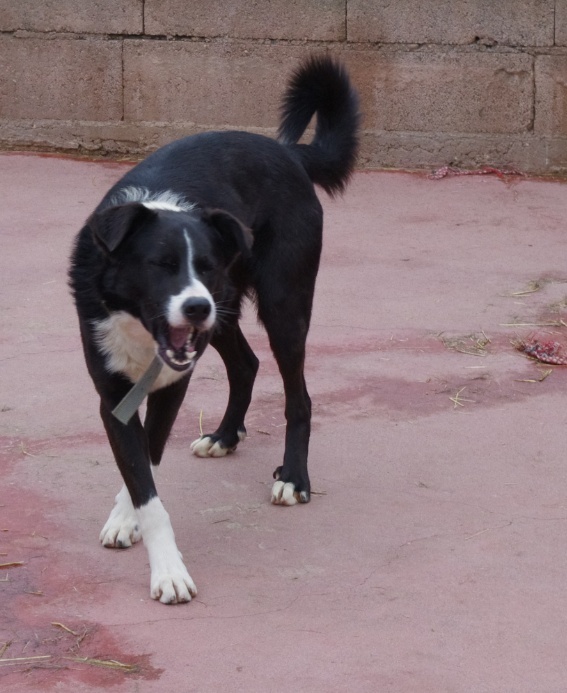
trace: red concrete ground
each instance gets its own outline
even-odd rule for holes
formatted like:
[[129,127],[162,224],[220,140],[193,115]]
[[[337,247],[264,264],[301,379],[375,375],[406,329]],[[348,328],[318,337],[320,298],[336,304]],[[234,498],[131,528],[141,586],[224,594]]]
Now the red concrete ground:
[[247,423],[250,437],[231,458],[202,460],[189,455],[189,443],[198,435],[200,410],[207,430],[223,413],[227,387],[219,359],[211,351],[200,363],[167,452],[159,487],[199,594],[192,604],[170,607],[149,600],[149,571],[143,546],[119,552],[101,548],[97,538],[120,484],[98,416],[96,398],[83,363],[75,315],[67,292],[65,272],[71,239],[108,186],[125,170],[124,165],[3,154],[0,158],[1,321],[0,350],[0,563],[22,563],[0,571],[0,687],[12,693],[35,691],[195,692],[242,691],[453,693],[557,693],[567,691],[567,550],[567,368],[538,365],[515,350],[512,341],[537,332],[565,342],[567,313],[567,188],[561,183],[487,177],[452,177],[441,180],[400,173],[358,173],[344,200],[326,201],[325,245],[310,339],[307,379],[315,407],[310,470],[316,494],[310,505],[285,508],[269,505],[271,474],[283,451],[283,391],[263,333],[248,312],[244,328],[262,363]]

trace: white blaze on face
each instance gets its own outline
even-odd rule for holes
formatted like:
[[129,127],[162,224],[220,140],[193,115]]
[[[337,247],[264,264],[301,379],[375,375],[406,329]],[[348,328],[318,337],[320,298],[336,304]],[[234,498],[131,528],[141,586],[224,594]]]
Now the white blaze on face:
[[184,314],[183,310],[183,306],[188,299],[195,298],[203,298],[208,300],[211,307],[211,311],[209,315],[202,325],[203,330],[208,330],[212,328],[215,322],[216,316],[216,311],[213,298],[206,286],[200,281],[196,277],[193,261],[193,251],[191,241],[185,229],[184,236],[187,246],[188,284],[180,293],[170,298],[167,308],[167,317],[169,324],[175,327],[183,327],[187,325],[187,319]]

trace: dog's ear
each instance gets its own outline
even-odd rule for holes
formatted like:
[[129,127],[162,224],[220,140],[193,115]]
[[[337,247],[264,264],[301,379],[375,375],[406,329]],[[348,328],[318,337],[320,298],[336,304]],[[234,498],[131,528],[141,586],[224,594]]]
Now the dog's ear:
[[126,237],[138,224],[155,216],[155,212],[138,203],[128,203],[121,205],[110,207],[92,215],[87,223],[91,230],[96,243],[106,253],[113,253]]
[[225,257],[228,265],[239,255],[245,260],[251,258],[251,250],[254,239],[251,230],[244,225],[235,217],[226,211],[219,209],[211,209],[209,208],[202,211],[203,219],[214,228],[220,235],[223,241],[222,246]]

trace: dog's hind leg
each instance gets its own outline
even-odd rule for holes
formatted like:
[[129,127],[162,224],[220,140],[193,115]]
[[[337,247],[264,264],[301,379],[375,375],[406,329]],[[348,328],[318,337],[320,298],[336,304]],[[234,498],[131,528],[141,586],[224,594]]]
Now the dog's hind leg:
[[304,503],[310,501],[310,483],[307,466],[308,451],[311,426],[311,402],[305,382],[303,369],[305,352],[305,343],[301,344],[298,339],[294,345],[279,336],[274,337],[270,336],[270,342],[283,379],[285,398],[286,433],[283,465],[275,469],[271,500],[273,504],[292,505],[298,501]]
[[274,473],[275,482],[272,488],[271,502],[278,505],[293,505],[297,502],[305,503],[310,500],[310,483],[307,466],[308,451],[311,425],[311,402],[307,389],[304,376],[305,347],[310,318],[312,294],[309,290],[303,293],[286,292],[286,298],[270,305],[259,299],[259,316],[266,328],[272,350],[278,365],[283,381],[285,396],[286,435],[283,465],[277,467]]
[[259,364],[258,360],[242,333],[238,324],[223,326],[221,331],[213,336],[211,344],[217,351],[221,357],[226,367],[229,384],[229,398],[227,408],[221,423],[214,433],[205,434],[191,444],[191,448],[194,454],[201,457],[221,457],[235,450],[239,442],[246,438],[246,430],[244,424],[244,418],[251,400],[253,386]]

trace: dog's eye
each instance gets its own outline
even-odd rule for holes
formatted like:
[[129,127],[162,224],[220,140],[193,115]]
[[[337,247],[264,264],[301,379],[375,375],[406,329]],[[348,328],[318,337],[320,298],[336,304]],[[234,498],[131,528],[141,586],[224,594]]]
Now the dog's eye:
[[173,257],[164,257],[151,261],[151,265],[165,269],[171,272],[177,272],[179,268],[179,262],[177,258]]
[[196,258],[194,265],[196,271],[200,274],[205,274],[212,271],[214,268],[212,264],[208,258],[204,257]]

